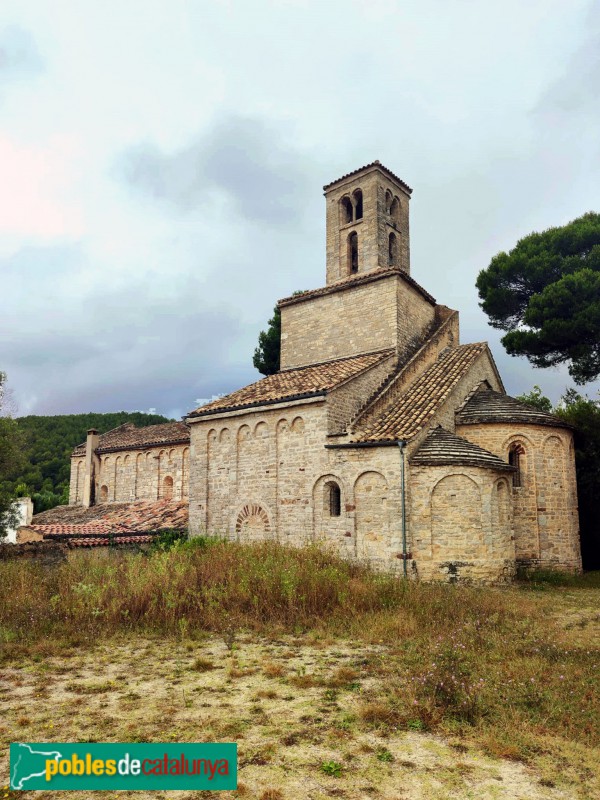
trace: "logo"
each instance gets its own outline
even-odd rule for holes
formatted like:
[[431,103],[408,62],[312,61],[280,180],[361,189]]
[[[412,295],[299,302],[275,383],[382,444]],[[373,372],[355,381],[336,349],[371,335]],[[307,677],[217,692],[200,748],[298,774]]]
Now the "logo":
[[14,790],[140,790],[216,790],[237,789],[237,745],[233,743],[217,744],[195,743],[169,744],[81,743],[10,743],[10,787]]

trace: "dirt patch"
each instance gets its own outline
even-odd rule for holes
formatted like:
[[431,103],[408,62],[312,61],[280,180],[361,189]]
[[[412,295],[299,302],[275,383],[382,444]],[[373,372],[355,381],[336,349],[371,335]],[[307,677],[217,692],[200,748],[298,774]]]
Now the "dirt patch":
[[[576,791],[552,784],[542,772],[506,759],[493,759],[459,739],[443,739],[413,730],[374,729],[364,722],[361,708],[384,690],[385,673],[376,666],[393,658],[393,647],[337,641],[307,643],[304,639],[286,636],[276,641],[245,635],[233,639],[213,636],[192,643],[133,638],[126,642],[109,642],[91,651],[71,652],[70,658],[27,659],[0,669],[0,790],[8,781],[8,746],[11,741],[237,741],[239,758],[239,791],[221,793],[220,797],[271,798],[322,800],[335,797],[357,800],[364,798],[427,800],[504,800],[568,800],[594,790],[591,784]],[[155,797],[157,793],[119,793],[119,798],[130,795],[138,800]],[[59,792],[29,793],[37,800],[50,800]],[[201,793],[169,792],[173,798],[202,797]],[[89,793],[70,792],[70,800],[89,800]],[[13,796],[26,799],[28,793],[21,792]]]

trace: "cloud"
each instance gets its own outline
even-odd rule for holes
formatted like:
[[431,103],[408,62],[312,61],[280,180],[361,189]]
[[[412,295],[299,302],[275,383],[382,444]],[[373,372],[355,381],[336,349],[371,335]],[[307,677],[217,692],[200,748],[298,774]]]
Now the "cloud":
[[42,71],[43,63],[35,42],[32,36],[28,31],[16,26],[10,26],[0,30],[0,80],[13,79],[32,76]]
[[220,197],[233,206],[236,212],[247,220],[276,225],[292,221],[297,216],[298,198],[311,190],[306,174],[300,169],[298,152],[285,141],[286,132],[259,118],[228,115],[220,118],[182,149],[172,153],[165,153],[153,145],[146,144],[131,148],[117,160],[117,170],[128,183],[139,191],[159,201],[171,204],[178,210],[187,211],[204,208],[214,203]]
[[574,121],[573,116],[588,115],[600,123],[600,5],[595,2],[590,6],[587,18],[584,39],[567,63],[563,72],[548,88],[542,95],[534,111],[545,118],[552,117],[556,120],[560,119]]

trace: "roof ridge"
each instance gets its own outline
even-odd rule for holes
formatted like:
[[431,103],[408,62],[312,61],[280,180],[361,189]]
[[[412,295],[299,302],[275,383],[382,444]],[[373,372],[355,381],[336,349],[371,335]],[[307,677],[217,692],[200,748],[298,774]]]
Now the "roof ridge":
[[278,307],[283,307],[300,303],[317,296],[322,296],[349,288],[393,275],[401,277],[431,303],[436,304],[435,298],[407,272],[399,267],[381,267],[364,272],[349,276],[338,281],[315,289],[305,291],[300,294],[293,295],[282,298],[277,303]]
[[[485,343],[469,343],[444,350],[399,397],[397,402],[390,406],[374,419],[372,423],[356,431],[357,437],[356,441],[375,441],[401,439],[411,439],[420,432],[439,407],[446,399],[466,372],[485,351]],[[438,390],[437,396],[433,390]]]
[[391,176],[411,195],[413,189],[388,168],[377,159],[377,160],[358,168],[323,186],[323,190],[326,191],[333,186],[338,183],[361,172],[362,171],[373,167],[377,167]]
[[273,374],[280,375],[299,370],[323,366],[340,362],[348,361],[352,359],[361,358],[368,355],[375,355],[395,352],[395,347],[385,348],[351,356],[346,356],[313,363],[297,367],[292,367],[281,370]]

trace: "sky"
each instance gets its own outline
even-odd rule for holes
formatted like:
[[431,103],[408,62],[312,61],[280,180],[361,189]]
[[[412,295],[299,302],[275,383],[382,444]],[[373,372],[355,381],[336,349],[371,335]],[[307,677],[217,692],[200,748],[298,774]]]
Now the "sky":
[[[538,384],[555,402],[572,382],[565,368],[537,371],[523,358],[508,357],[478,304],[475,278],[497,252],[510,250],[524,234],[563,224],[600,205],[600,4],[589,0],[371,0],[364,2],[329,0],[126,0],[2,0],[0,7],[0,370],[6,372],[18,415],[151,410],[177,419],[204,401],[261,378],[252,365],[252,353],[278,298],[325,284],[325,208],[322,186],[377,158],[411,186],[411,275],[441,302],[460,311],[462,342],[488,340],[509,394],[519,394]],[[584,387],[595,398],[599,382]]]

